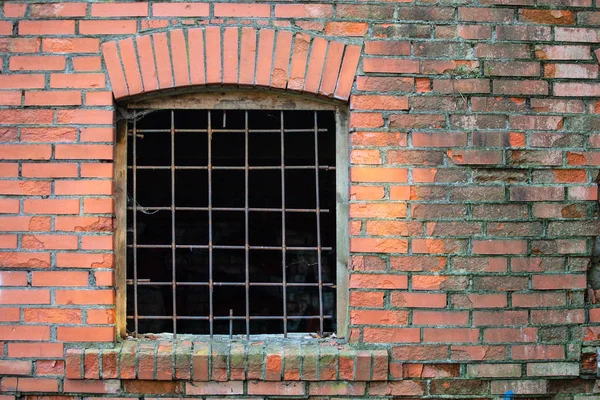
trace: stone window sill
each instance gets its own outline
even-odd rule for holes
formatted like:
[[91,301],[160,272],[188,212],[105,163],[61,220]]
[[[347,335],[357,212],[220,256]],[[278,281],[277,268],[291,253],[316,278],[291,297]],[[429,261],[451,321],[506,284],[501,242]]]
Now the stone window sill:
[[170,381],[177,380],[200,381],[235,381],[246,380],[279,381],[388,381],[388,350],[357,349],[347,344],[341,344],[333,340],[234,340],[179,340],[175,341],[146,339],[126,340],[116,344],[115,348],[67,349],[65,374],[68,379],[96,379],[149,380]]

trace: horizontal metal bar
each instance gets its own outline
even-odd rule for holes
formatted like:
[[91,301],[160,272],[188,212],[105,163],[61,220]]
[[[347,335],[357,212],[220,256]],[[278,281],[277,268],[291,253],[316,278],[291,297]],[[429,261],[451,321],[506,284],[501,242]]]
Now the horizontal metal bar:
[[[174,131],[176,133],[206,133],[209,131],[206,129],[174,129],[173,131],[170,129],[137,129],[136,132],[137,134],[144,133],[170,133]],[[214,133],[244,133],[247,131],[244,129],[212,129],[211,132]],[[248,129],[247,132],[250,133],[279,133],[282,131],[279,129]],[[302,129],[299,128],[295,129],[285,129],[283,133],[314,133],[315,129]],[[318,130],[318,132],[327,132],[328,129],[323,128]],[[132,136],[133,131],[129,129],[128,134]]]
[[[176,316],[175,318],[178,320],[209,320],[210,316]],[[250,316],[249,319],[252,320],[283,320],[283,316]],[[172,320],[174,316],[138,316],[137,319],[158,320]],[[214,316],[213,319],[216,320],[244,320],[247,318],[244,316]],[[289,316],[288,314],[287,319],[320,319],[320,316]],[[334,318],[330,315],[324,315],[323,318],[328,319]],[[127,316],[127,319],[133,319],[133,316]]]
[[[288,283],[264,282],[250,282],[249,286],[266,287],[280,287],[284,286],[305,287],[315,287],[319,286],[319,283],[307,283],[303,282],[299,283],[287,282]],[[138,278],[137,286],[161,286],[172,285],[172,282],[158,282],[142,281]],[[178,286],[209,286],[210,282],[174,282]],[[213,282],[213,286],[245,286],[245,282]],[[323,283],[323,286],[331,287],[335,287],[335,283]],[[135,285],[132,279],[126,281],[128,285]]]
[[[284,209],[280,208],[255,208],[249,208],[248,211],[253,212],[282,212],[315,213],[317,212],[322,213],[329,213],[330,209],[302,209],[288,208]],[[236,212],[244,212],[246,208],[240,207],[212,207],[210,211]],[[141,212],[148,211],[170,211],[173,209],[167,206],[161,207],[144,207],[137,205],[136,209]],[[208,207],[175,207],[175,211],[209,211]],[[133,210],[133,207],[129,206],[127,210]]]
[[[298,166],[286,166],[282,169],[289,170],[313,170],[317,167],[314,165],[300,165]],[[171,166],[137,166],[136,170],[171,170]],[[208,166],[175,166],[175,170],[208,170]],[[248,170],[281,170],[282,166],[249,166]],[[244,170],[244,166],[212,166],[212,170]],[[323,165],[318,167],[321,170],[329,170],[334,171],[336,167]],[[129,166],[128,169],[132,170],[133,166]]]
[[[245,250],[247,246],[241,245],[212,245],[213,250],[214,249]],[[311,247],[307,246],[303,247],[293,246],[286,246],[284,250],[291,251],[316,251],[320,249],[317,247]],[[285,247],[277,246],[248,246],[249,250],[283,250]],[[203,245],[191,244],[189,245],[176,245],[175,248],[190,249],[208,249],[210,245]],[[157,249],[162,248],[171,248],[173,245],[163,245],[137,244],[136,248],[153,248]],[[332,247],[321,247],[321,250],[326,250],[324,251],[332,250]],[[134,245],[128,245],[127,248],[132,248]]]

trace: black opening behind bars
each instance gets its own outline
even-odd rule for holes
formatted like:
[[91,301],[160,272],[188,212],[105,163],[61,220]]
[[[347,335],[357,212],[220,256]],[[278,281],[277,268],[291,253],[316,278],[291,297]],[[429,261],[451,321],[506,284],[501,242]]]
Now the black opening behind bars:
[[335,330],[336,289],[335,222],[335,117],[332,111],[155,110],[148,113],[137,111],[142,116],[128,123],[127,286],[127,329],[133,333],[252,334],[285,334],[292,332],[331,332]]

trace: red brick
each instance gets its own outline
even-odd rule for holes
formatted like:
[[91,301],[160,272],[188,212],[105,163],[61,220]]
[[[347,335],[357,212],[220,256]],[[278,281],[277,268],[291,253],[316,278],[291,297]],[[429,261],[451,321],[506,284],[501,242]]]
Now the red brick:
[[115,313],[114,309],[88,309],[87,312],[87,316],[86,323],[91,324],[114,324],[115,320]]
[[56,253],[56,267],[97,268],[111,268],[113,263],[113,254],[95,253]]
[[24,16],[27,8],[27,4],[25,3],[7,3],[5,4],[4,5],[4,16],[9,18],[22,17]]
[[112,142],[114,139],[114,130],[111,128],[100,128],[91,127],[87,128],[83,128],[81,131],[81,142]]
[[572,274],[570,275],[534,275],[532,278],[532,288],[539,290],[571,289],[584,289],[586,286],[586,279],[585,275],[578,275]]
[[275,4],[275,18],[328,18],[333,16],[333,6],[328,4]]
[[82,236],[82,249],[89,250],[112,250],[113,248],[114,236]]
[[64,308],[28,308],[24,310],[24,321],[27,322],[41,323],[62,324],[80,324],[82,321],[82,311],[78,309]]
[[479,341],[479,329],[461,328],[423,328],[423,342],[440,343],[450,343],[454,342],[463,343],[474,343]]
[[[56,145],[55,150],[55,157],[58,159],[78,159],[109,160],[113,159],[114,148],[110,145],[97,145],[93,144],[77,145]],[[86,119],[89,117],[83,117]],[[86,123],[85,121],[80,123]]]
[[447,360],[449,351],[448,350],[448,346],[436,345],[427,345],[423,346],[396,346],[392,348],[392,360],[407,360],[411,361],[420,360],[433,360],[440,359]]
[[101,71],[101,65],[102,59],[97,56],[81,56],[79,57],[73,57],[72,61],[74,70],[77,71]]
[[18,89],[39,88],[43,88],[45,84],[43,75],[39,74],[13,74],[11,75],[4,75],[0,76],[0,88],[7,89]]
[[32,274],[32,286],[88,286],[88,278],[89,276],[88,272],[72,271],[34,271]]
[[30,8],[30,16],[33,18],[46,18],[69,17],[85,17],[87,9],[87,4],[81,2],[79,3],[68,3],[46,4],[32,4]]
[[[98,106],[113,105],[113,96],[111,92],[100,91],[102,92],[89,92],[85,93],[85,104],[88,106]],[[88,141],[84,139],[84,131],[89,131],[95,128],[90,128],[82,130],[81,137],[81,141]],[[110,141],[109,139],[105,141]]]
[[75,21],[71,20],[55,20],[51,21],[19,21],[18,30],[19,35],[71,35],[75,34]]
[[514,293],[512,296],[512,301],[513,307],[541,308],[546,307],[558,307],[567,305],[564,293],[558,292],[539,292],[537,293]]
[[98,199],[90,198],[84,198],[84,213],[88,214],[89,213],[93,213],[110,214],[114,212],[114,207],[112,199],[97,198]]
[[44,52],[55,53],[97,53],[99,50],[99,39],[91,38],[42,38],[42,49]]
[[23,212],[31,214],[79,214],[80,203],[78,199],[27,199],[24,201]]
[[141,17],[148,16],[148,2],[134,2],[132,3],[121,3],[105,4],[97,3],[91,5],[91,17]]
[[558,345],[513,345],[511,350],[512,358],[515,360],[540,360],[563,359],[565,358],[564,346]]
[[357,36],[363,37],[367,31],[368,27],[368,23],[356,22],[339,22],[327,21],[325,27],[325,34],[331,36],[348,36],[352,37]]
[[22,96],[21,91],[0,91],[0,105],[7,105],[20,106],[21,104],[21,100]]
[[164,4],[158,3],[152,4],[152,15],[155,17],[207,17],[209,14],[209,4],[203,3],[199,4],[189,3]]
[[350,288],[373,289],[373,288],[382,289],[407,289],[408,287],[407,275],[395,275],[389,274],[385,275],[379,274],[352,274],[350,280]]
[[[78,167],[76,163],[22,163],[22,177],[48,178],[78,177]],[[23,129],[22,131],[21,130],[23,136]]]
[[358,238],[354,238],[350,240],[350,248],[352,252],[363,252],[386,253],[406,253],[407,251],[408,244],[407,240],[395,239]]
[[413,311],[413,325],[434,325],[439,326],[450,325],[467,325],[468,321],[469,313],[461,311]]
[[525,254],[527,250],[527,245],[525,241],[519,240],[473,240],[473,254]]
[[5,271],[0,273],[0,286],[27,286],[27,272],[13,272]]
[[[5,232],[16,231],[49,231],[51,228],[51,217],[32,217],[16,216],[14,217],[0,217],[0,223],[1,231]],[[6,203],[4,212],[18,213],[19,209],[19,204],[12,201],[10,203]]]
[[17,177],[19,174],[18,167],[19,167],[18,163],[2,163],[0,166],[0,177],[6,178],[10,178]]
[[392,292],[391,303],[394,307],[411,308],[446,308],[446,294],[440,293],[414,293],[396,292]]
[[56,217],[55,228],[56,231],[67,231],[90,232],[113,232],[113,222],[112,218],[102,217]]
[[350,296],[350,305],[356,307],[364,307],[381,308],[383,305],[383,292],[361,292],[353,291]]
[[407,380],[403,381],[381,382],[374,382],[369,385],[369,395],[374,396],[390,395],[397,396],[421,396],[424,392],[424,383],[414,381]]
[[17,195],[26,196],[30,195],[37,196],[45,196],[49,195],[51,190],[49,182],[39,181],[0,181],[0,195]]
[[47,71],[54,70],[65,70],[66,58],[63,56],[11,56],[9,62],[9,69],[13,71],[18,71],[43,70]]
[[112,188],[113,186],[112,181],[106,180],[64,180],[55,182],[55,189],[54,191],[56,195],[108,195],[112,194]]
[[366,382],[311,382],[309,388],[309,392],[311,396],[332,396],[336,395],[355,396],[361,396],[365,394],[366,386]]
[[[12,340],[25,341],[29,340],[34,341],[46,341],[50,339],[50,327],[46,326],[28,325],[27,326],[21,325],[0,325],[0,340]],[[26,346],[34,347],[38,344],[33,345],[29,342]],[[25,296],[29,299],[29,295],[22,294],[21,296]],[[37,292],[30,290],[26,292],[32,293]],[[7,292],[6,290],[2,292]]]
[[2,290],[0,293],[0,304],[21,304],[25,301],[28,304],[50,304],[50,296],[48,290],[18,290]]
[[[16,380],[16,388],[13,389],[13,391],[32,392],[59,392],[59,382],[57,379],[39,378],[29,378],[21,377]],[[4,385],[4,379],[3,382]]]
[[113,122],[113,110],[58,110],[57,115],[57,123],[62,124],[109,124]]
[[105,74],[83,73],[72,74],[50,74],[50,88],[105,88]]
[[114,327],[57,327],[57,338],[59,341],[72,342],[112,342],[114,339]]
[[12,308],[8,308],[4,307],[2,309],[2,313],[0,316],[0,322],[13,322],[17,323],[20,322],[21,316],[21,309],[16,307]]
[[64,384],[64,389],[66,392],[83,393],[113,394],[120,393],[120,381],[116,380],[77,380],[65,379]]
[[36,376],[55,376],[60,377],[64,376],[65,365],[64,361],[50,360],[38,360],[36,363]]
[[81,97],[81,92],[77,91],[25,91],[25,105],[35,106],[54,105],[59,106],[80,105],[82,104]]
[[[17,236],[15,235],[0,235],[0,248],[5,249],[16,249],[17,247]],[[0,281],[0,285],[2,284]]]
[[419,61],[398,59],[376,58],[364,58],[363,63],[363,68],[365,72],[392,73],[419,73]]
[[247,18],[270,17],[270,4],[239,4],[217,3],[214,6],[214,17],[245,17]]
[[[545,10],[523,9],[519,11],[519,20],[524,21],[541,24],[566,25],[574,24],[574,14],[572,11],[560,10]],[[561,40],[557,38],[556,40]]]
[[356,325],[406,325],[408,321],[408,312],[406,311],[373,310],[351,310],[350,314],[351,324]]
[[350,172],[350,179],[354,182],[407,182],[407,169],[403,168],[363,168],[353,167]]
[[28,358],[59,358],[63,357],[63,343],[43,343],[39,342],[31,343],[24,342],[22,343],[8,343],[8,353],[9,357]]
[[83,35],[101,35],[105,34],[107,35],[130,34],[136,33],[137,29],[137,21],[133,20],[83,20],[79,22],[79,33]]
[[57,290],[55,294],[56,298],[56,304],[71,305],[86,305],[97,304],[95,305],[105,304],[109,305],[114,303],[114,294],[112,290]]

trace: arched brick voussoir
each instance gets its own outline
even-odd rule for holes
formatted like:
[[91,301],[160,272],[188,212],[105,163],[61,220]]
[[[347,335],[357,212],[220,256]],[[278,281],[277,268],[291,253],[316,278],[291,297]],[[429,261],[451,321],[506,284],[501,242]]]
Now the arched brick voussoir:
[[270,87],[331,97],[341,100],[348,100],[357,70],[362,46],[310,35],[303,32],[297,33],[278,29],[245,27],[212,27],[181,29],[141,35],[134,38],[108,41],[102,44],[102,51],[115,99],[120,99],[154,91],[196,85],[234,85]]

